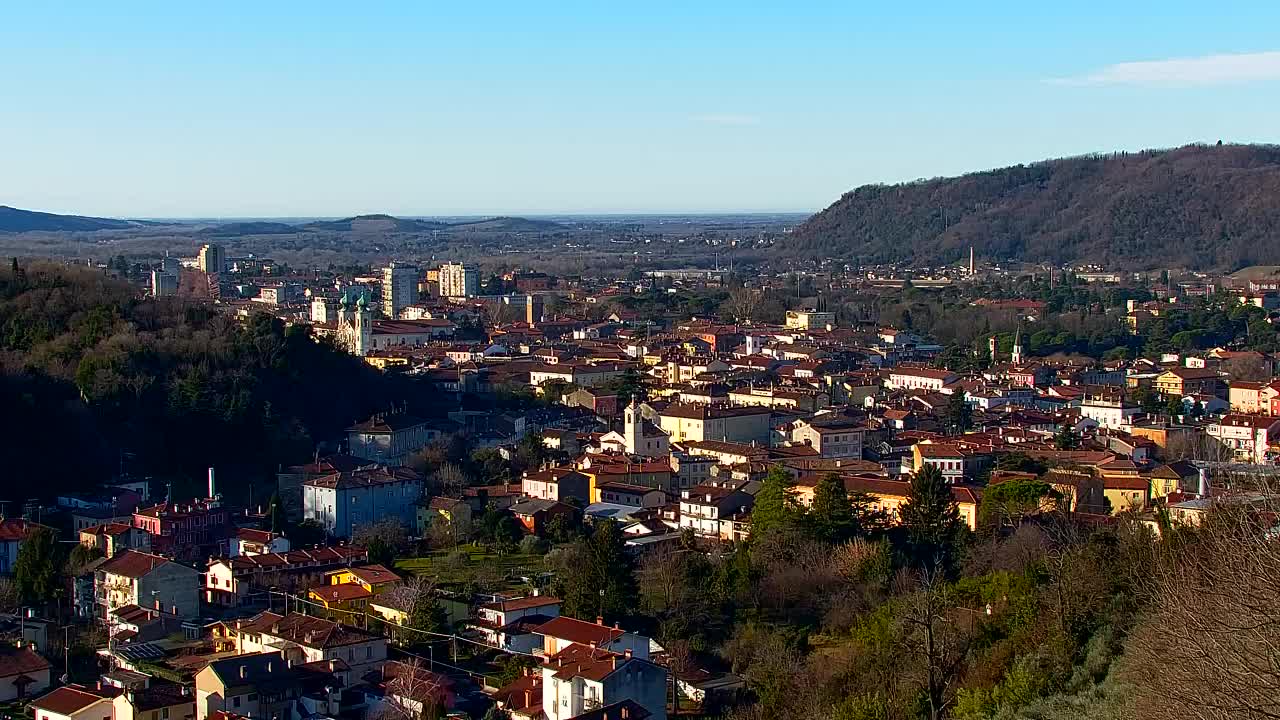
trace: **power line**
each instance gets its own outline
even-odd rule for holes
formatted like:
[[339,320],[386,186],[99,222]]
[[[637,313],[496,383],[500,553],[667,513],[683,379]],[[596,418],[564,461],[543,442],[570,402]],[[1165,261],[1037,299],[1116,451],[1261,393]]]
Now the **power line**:
[[[437,638],[464,642],[513,655],[518,655],[540,659],[543,657],[532,653],[527,653],[495,647],[486,643],[474,640],[455,634],[434,632],[396,623],[390,623],[401,630],[408,630]],[[365,629],[368,629],[368,620],[371,618],[380,622],[387,623],[386,619],[379,615],[372,614],[364,610],[360,611],[337,608],[329,608],[323,604],[282,591],[276,590],[268,590],[267,593],[278,594],[287,598],[292,598],[294,602],[314,606],[332,612],[339,612],[365,618]],[[286,606],[286,615],[288,610]]]

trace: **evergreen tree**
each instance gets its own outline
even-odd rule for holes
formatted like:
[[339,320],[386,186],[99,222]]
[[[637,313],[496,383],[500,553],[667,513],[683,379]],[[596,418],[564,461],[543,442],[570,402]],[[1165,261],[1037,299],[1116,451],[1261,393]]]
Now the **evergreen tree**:
[[286,529],[286,521],[281,499],[278,492],[272,494],[269,505],[270,531],[275,534],[283,534]]
[[855,525],[849,496],[843,482],[838,475],[829,474],[820,479],[815,488],[813,501],[808,516],[813,532],[819,539],[835,543],[842,542],[854,536],[857,531]]
[[767,533],[785,529],[793,525],[796,515],[795,500],[791,489],[792,477],[782,466],[773,466],[762,481],[762,485],[756,496],[751,515],[751,531],[753,536],[759,536]]
[[1054,437],[1054,443],[1056,448],[1060,450],[1072,450],[1079,447],[1079,438],[1072,426],[1067,423],[1063,423],[1059,428]]
[[626,551],[625,538],[617,521],[608,520],[598,523],[589,543],[592,564],[599,581],[597,586],[601,591],[601,615],[613,617],[626,616],[637,606],[638,589],[636,584],[634,557]]
[[607,618],[628,616],[637,605],[638,591],[635,576],[635,559],[625,550],[625,539],[618,524],[609,519],[597,523],[592,535],[575,543],[564,551],[558,573],[557,582],[565,613],[580,618],[593,619],[598,615]]
[[51,601],[55,592],[59,589],[58,576],[59,560],[58,555],[59,551],[53,529],[40,527],[29,534],[19,549],[14,566],[14,578],[18,593],[24,602],[32,604]]
[[421,587],[415,593],[408,614],[407,622],[408,626],[420,631],[440,633],[448,630],[447,623],[447,614],[437,598],[433,587]]
[[926,465],[912,476],[908,500],[901,506],[900,517],[907,534],[911,561],[920,567],[932,569],[940,566],[948,571],[953,565],[963,526],[949,486],[937,466]]
[[967,395],[962,389],[952,393],[947,403],[946,414],[948,424],[953,434],[962,434],[972,426],[972,407],[967,401]]

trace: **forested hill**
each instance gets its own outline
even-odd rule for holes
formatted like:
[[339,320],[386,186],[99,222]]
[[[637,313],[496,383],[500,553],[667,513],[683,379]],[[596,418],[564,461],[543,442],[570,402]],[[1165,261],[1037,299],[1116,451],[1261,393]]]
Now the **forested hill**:
[[315,443],[340,438],[345,427],[395,403],[426,416],[441,405],[432,387],[404,375],[384,374],[326,342],[314,342],[305,326],[286,327],[278,320],[262,313],[241,324],[233,316],[177,298],[139,300],[131,286],[89,269],[44,263],[20,266],[0,265],[0,454],[6,461],[4,476],[21,483],[0,486],[0,500],[17,501],[102,485],[128,457],[128,470],[175,484],[175,492],[199,487],[206,467],[217,466],[223,492],[240,501],[249,483],[272,484],[277,466],[310,459]]
[[1066,262],[1095,262],[1134,268],[1177,267],[1229,270],[1255,264],[1273,263],[1280,254],[1280,145],[1226,145],[1066,158],[948,178],[893,185],[866,185],[853,190],[797,228],[787,248],[796,255],[845,258],[869,263],[910,261],[918,265],[966,260],[971,245],[982,259]]

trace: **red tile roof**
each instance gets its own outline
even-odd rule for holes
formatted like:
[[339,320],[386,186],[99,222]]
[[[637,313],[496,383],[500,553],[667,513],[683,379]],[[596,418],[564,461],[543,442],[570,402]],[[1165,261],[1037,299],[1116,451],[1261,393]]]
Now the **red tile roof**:
[[30,649],[26,647],[19,648],[9,644],[0,646],[0,678],[6,678],[22,674],[31,674],[50,669],[51,665],[47,660]]
[[110,695],[97,693],[103,692],[76,685],[67,685],[56,689],[32,702],[33,707],[58,715],[72,715],[81,711],[93,704],[102,701],[109,701]]
[[103,572],[124,577],[137,578],[145,576],[156,568],[171,562],[163,557],[134,550],[126,550],[126,551],[106,562],[98,568]]
[[535,632],[542,635],[552,637],[572,643],[588,646],[593,642],[599,645],[605,645],[620,637],[624,634],[622,630],[601,624],[587,622],[573,618],[561,616],[553,619],[536,628]]

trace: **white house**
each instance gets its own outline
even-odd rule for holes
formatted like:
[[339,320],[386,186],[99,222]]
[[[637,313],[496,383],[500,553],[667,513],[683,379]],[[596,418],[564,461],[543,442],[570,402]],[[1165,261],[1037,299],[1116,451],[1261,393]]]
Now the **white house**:
[[6,643],[0,647],[0,702],[8,702],[42,693],[50,686],[50,663],[36,652],[33,645],[16,646]]
[[543,707],[547,720],[569,720],[585,713],[629,700],[649,712],[648,720],[666,720],[667,670],[647,660],[635,657],[630,652],[618,653],[603,650],[587,645],[574,644],[548,658],[541,667]]
[[898,368],[890,372],[886,385],[887,389],[919,389],[929,391],[940,392],[947,385],[956,381],[957,377],[952,371],[927,368]]

